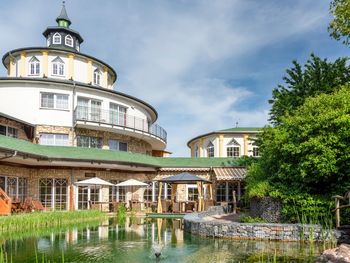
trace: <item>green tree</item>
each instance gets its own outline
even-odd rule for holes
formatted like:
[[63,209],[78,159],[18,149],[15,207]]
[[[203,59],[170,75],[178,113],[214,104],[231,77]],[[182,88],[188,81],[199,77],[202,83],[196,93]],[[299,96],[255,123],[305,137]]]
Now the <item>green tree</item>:
[[347,58],[339,58],[333,62],[328,62],[327,59],[322,59],[312,53],[310,58],[303,67],[296,61],[293,61],[293,67],[286,70],[287,75],[283,79],[285,83],[284,85],[278,85],[278,88],[273,89],[272,98],[269,102],[272,105],[270,113],[270,120],[273,124],[277,125],[281,123],[281,118],[286,115],[292,115],[295,110],[304,103],[305,99],[323,93],[331,93],[339,86],[350,82],[350,68],[347,64]]
[[[304,104],[294,111],[292,115],[281,116],[281,124],[273,128],[267,126],[259,137],[261,157],[259,161],[252,165],[248,173],[247,184],[248,195],[261,197],[267,195],[280,197],[289,201],[286,214],[291,213],[291,197],[298,197],[301,205],[304,210],[308,203],[313,205],[313,210],[321,204],[328,206],[331,196],[335,194],[343,194],[350,189],[350,85],[345,85],[333,93],[329,94],[323,94],[305,99]],[[322,202],[318,200],[327,200]]]
[[333,0],[330,5],[330,12],[333,17],[333,19],[330,23],[328,29],[330,33],[331,37],[332,37],[337,40],[341,40],[346,45],[350,44],[350,0]]

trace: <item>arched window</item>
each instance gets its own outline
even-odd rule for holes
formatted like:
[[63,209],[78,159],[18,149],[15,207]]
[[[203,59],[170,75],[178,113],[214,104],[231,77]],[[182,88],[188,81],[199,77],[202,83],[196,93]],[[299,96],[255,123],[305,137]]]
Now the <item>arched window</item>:
[[232,139],[227,145],[226,147],[227,151],[227,157],[239,157],[240,155],[240,144],[234,139]]
[[61,35],[59,33],[55,33],[53,36],[53,44],[61,44]]
[[101,71],[99,69],[95,69],[94,72],[94,84],[96,85],[100,85],[101,75]]
[[69,35],[68,34],[65,38],[65,45],[72,47],[73,47],[73,38]]
[[64,62],[60,57],[56,57],[52,62],[52,75],[59,76],[64,76]]
[[214,146],[212,142],[210,141],[208,144],[206,149],[207,153],[207,157],[214,157]]
[[199,156],[199,149],[198,145],[195,145],[194,156],[194,157],[198,158]]
[[40,73],[40,63],[38,59],[34,56],[29,60],[29,75],[39,75]]

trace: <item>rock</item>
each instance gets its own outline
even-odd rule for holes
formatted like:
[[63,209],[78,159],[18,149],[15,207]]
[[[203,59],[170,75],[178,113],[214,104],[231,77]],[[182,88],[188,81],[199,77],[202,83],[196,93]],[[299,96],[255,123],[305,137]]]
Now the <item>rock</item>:
[[319,258],[317,262],[338,263],[350,263],[350,245],[345,244],[341,244],[339,247],[332,249],[325,250],[321,256]]

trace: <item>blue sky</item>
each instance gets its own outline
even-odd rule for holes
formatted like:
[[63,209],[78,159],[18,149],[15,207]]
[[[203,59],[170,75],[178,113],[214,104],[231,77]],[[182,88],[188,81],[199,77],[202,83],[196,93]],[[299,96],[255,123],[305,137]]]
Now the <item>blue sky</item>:
[[[116,90],[138,97],[153,105],[159,113],[158,123],[168,131],[168,150],[174,152],[173,156],[189,156],[189,150],[185,143],[194,136],[215,130],[234,127],[236,122],[241,126],[262,126],[267,123],[269,107],[267,101],[271,96],[272,89],[282,82],[282,77],[294,58],[303,64],[307,60],[311,52],[331,60],[349,54],[349,49],[329,37],[327,28],[330,18],[328,12],[329,2],[316,0],[197,0],[149,0],[145,1],[109,0],[67,0],[66,6],[68,14],[72,22],[71,28],[79,31],[85,41],[81,48],[82,52],[100,58],[115,68],[118,74]],[[46,45],[42,33],[47,26],[54,25],[61,8],[61,1],[51,0],[34,0],[10,1],[0,0],[0,30],[1,34],[0,51],[3,54],[9,50],[21,47]],[[1,75],[5,75],[5,69],[0,69]]]

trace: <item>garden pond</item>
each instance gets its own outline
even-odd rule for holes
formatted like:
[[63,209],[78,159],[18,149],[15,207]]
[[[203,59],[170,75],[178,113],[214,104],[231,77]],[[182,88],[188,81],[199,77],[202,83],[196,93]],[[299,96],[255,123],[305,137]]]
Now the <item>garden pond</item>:
[[[144,262],[198,262],[202,263],[213,262],[315,262],[315,258],[320,255],[325,248],[325,244],[311,244],[295,242],[285,242],[234,240],[216,239],[193,236],[183,231],[182,219],[164,219],[128,218],[118,223],[116,219],[111,218],[103,222],[65,229],[34,233],[23,236],[19,235],[0,235],[0,241],[2,245],[2,254],[7,256],[10,262],[92,262],[96,263],[103,262],[125,262],[129,263]],[[155,252],[161,252],[160,258],[156,258]]]

